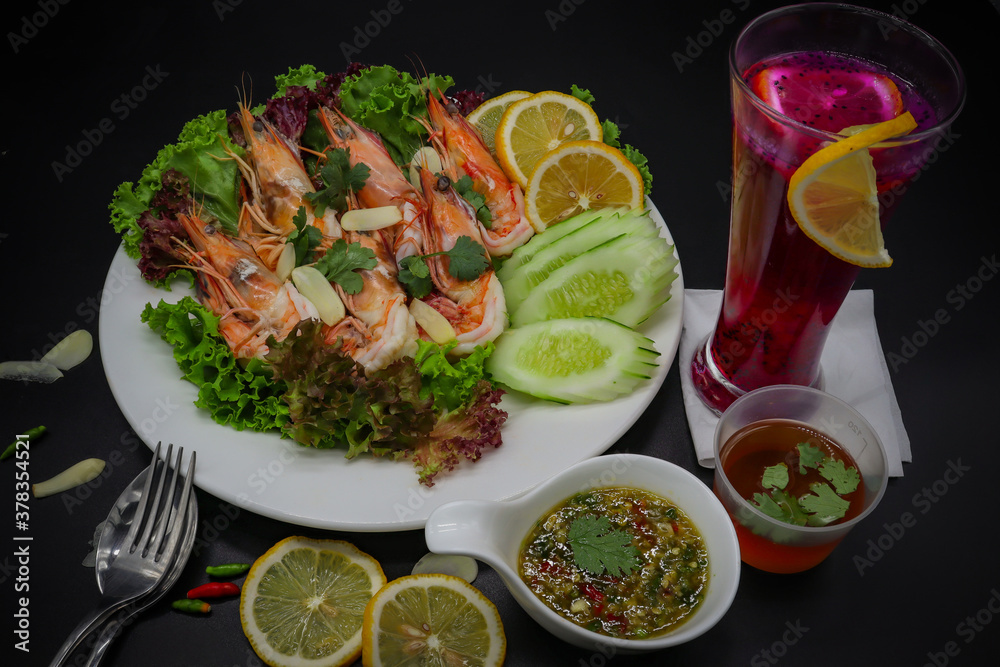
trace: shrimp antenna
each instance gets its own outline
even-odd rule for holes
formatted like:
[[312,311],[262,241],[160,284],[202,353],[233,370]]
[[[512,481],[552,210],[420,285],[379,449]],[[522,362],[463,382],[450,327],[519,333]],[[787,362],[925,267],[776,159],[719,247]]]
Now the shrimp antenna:
[[[241,83],[239,87],[236,87],[238,100],[241,105],[249,109],[249,103],[253,96],[253,82],[252,77],[245,70],[241,77]],[[246,81],[249,77],[250,83],[250,93],[248,97],[246,90]]]

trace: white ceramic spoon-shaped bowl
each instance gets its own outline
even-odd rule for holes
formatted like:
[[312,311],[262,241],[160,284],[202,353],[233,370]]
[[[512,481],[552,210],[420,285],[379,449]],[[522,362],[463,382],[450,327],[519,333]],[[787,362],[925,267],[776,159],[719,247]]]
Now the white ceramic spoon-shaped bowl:
[[[525,611],[552,634],[574,645],[608,654],[636,653],[661,649],[691,640],[712,628],[729,609],[738,588],[740,569],[740,555],[736,534],[729,516],[710,488],[687,470],[664,460],[642,455],[614,454],[585,460],[554,476],[517,499],[502,501],[455,501],[441,506],[429,516],[425,529],[426,544],[433,553],[467,555],[485,562],[498,572],[513,596]],[[614,638],[589,631],[556,613],[535,596],[519,576],[518,557],[524,540],[536,521],[556,506],[579,492],[601,487],[628,487],[642,489],[665,498],[685,512],[702,535],[709,555],[709,581],[705,597],[696,611],[673,631],[640,640]]]

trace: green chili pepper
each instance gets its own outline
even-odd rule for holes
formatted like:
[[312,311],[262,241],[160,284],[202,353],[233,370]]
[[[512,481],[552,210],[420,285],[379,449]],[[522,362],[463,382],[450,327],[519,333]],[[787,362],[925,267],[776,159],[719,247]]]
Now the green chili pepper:
[[195,599],[181,599],[172,602],[172,608],[181,611],[191,613],[199,613],[204,614],[209,612],[211,608],[209,604],[201,600]]
[[251,568],[252,564],[246,563],[230,563],[226,564],[206,567],[206,573],[212,576],[221,577],[226,577],[237,576],[245,573]]
[[5,460],[14,455],[19,444],[24,444],[25,440],[30,441],[42,435],[46,430],[46,426],[38,426],[28,430],[25,434],[26,438],[16,440],[3,451],[0,455],[0,460]]

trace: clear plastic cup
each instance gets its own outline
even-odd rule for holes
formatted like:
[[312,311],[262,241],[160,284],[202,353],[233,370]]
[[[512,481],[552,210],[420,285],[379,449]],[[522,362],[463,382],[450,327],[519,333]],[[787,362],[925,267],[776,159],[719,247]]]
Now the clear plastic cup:
[[[883,496],[888,478],[888,462],[882,442],[868,421],[844,401],[816,389],[794,385],[777,385],[752,391],[737,399],[721,416],[715,432],[715,472],[713,489],[732,519],[740,545],[742,561],[755,568],[774,573],[791,573],[810,569],[824,560],[851,529],[873,511]],[[859,514],[842,523],[822,527],[798,526],[772,518],[740,496],[727,475],[727,461],[738,459],[739,451],[733,449],[732,436],[750,424],[772,419],[789,420],[825,435],[843,448],[854,458],[864,485],[863,506]]]

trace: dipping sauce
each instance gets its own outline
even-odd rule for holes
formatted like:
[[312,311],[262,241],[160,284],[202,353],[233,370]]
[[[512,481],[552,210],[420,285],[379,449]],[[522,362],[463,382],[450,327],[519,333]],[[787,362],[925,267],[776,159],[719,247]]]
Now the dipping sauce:
[[708,553],[700,534],[681,509],[658,495],[632,488],[601,488],[574,495],[538,520],[521,547],[518,573],[535,595],[554,611],[588,630],[614,637],[638,640],[673,630],[692,614],[704,597],[708,580]]

